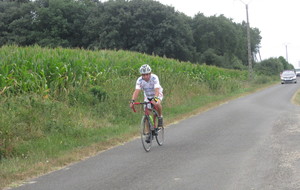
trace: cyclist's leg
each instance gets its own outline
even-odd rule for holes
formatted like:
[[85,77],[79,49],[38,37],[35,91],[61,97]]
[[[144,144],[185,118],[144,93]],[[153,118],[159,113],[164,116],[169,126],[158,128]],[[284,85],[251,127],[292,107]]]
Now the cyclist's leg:
[[155,106],[158,113],[158,116],[161,117],[162,115],[162,107],[161,100],[159,100],[153,104],[155,105]]
[[163,97],[163,95],[162,92],[158,98],[160,99],[158,101],[154,103],[157,111],[158,113],[158,127],[164,126],[163,125],[163,119],[162,108],[162,104],[161,104]]
[[158,116],[161,117],[162,117],[162,103],[161,105],[163,98],[163,94],[161,91],[158,97],[159,98],[157,102],[154,102],[155,107],[158,113]]

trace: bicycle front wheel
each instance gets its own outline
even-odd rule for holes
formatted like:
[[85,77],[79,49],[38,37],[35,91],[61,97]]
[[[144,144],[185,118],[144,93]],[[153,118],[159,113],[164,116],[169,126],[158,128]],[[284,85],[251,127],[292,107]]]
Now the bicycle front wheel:
[[155,115],[154,120],[155,126],[157,126],[155,129],[155,137],[157,142],[159,146],[162,146],[164,142],[164,128],[163,126],[159,127],[158,128],[158,114],[156,110],[154,110],[154,117]]
[[150,130],[150,125],[149,118],[147,116],[143,116],[141,121],[141,125],[140,129],[141,139],[143,147],[147,153],[148,152],[149,152],[151,148],[152,144],[152,138],[153,140],[152,132]]
[[163,127],[158,127],[156,133],[156,140],[159,146],[162,146],[164,142],[164,127],[162,126]]

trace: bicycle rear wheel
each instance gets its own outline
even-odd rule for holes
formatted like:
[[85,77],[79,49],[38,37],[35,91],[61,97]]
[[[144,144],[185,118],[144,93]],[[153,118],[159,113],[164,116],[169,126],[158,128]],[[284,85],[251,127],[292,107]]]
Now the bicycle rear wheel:
[[152,140],[153,138],[152,133],[150,129],[150,125],[149,118],[147,116],[143,116],[141,121],[141,125],[140,129],[141,139],[143,147],[147,153],[148,152],[149,152],[151,148],[152,144]]

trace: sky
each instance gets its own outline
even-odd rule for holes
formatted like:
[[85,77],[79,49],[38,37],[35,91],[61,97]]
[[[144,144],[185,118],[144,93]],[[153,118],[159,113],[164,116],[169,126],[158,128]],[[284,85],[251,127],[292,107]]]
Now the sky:
[[300,68],[300,11],[300,0],[155,0],[163,4],[174,7],[176,11],[186,14],[188,16],[192,17],[198,13],[202,13],[206,16],[211,16],[215,15],[218,16],[222,14],[226,17],[233,19],[233,22],[242,23],[242,21],[246,21],[246,4],[248,4],[248,11],[250,27],[259,29],[261,33],[260,34],[262,38],[260,46],[260,58],[257,54],[258,61],[266,59],[273,57],[277,57],[282,56],[287,59],[289,63],[293,64],[295,68]]

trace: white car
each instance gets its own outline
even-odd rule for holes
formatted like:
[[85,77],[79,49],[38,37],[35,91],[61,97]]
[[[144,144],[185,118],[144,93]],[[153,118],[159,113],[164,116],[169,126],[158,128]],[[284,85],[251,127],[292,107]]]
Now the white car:
[[295,72],[292,70],[285,70],[287,71],[283,71],[280,77],[281,77],[281,84],[290,83],[297,83],[297,78]]

